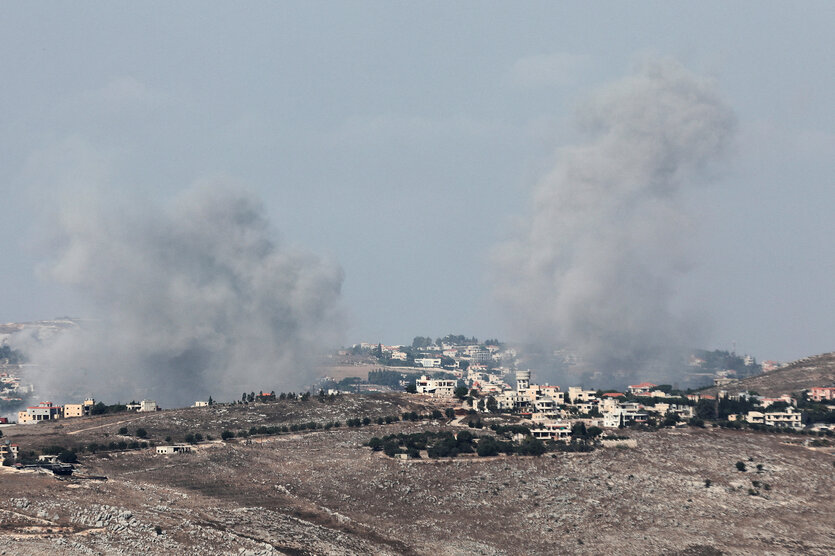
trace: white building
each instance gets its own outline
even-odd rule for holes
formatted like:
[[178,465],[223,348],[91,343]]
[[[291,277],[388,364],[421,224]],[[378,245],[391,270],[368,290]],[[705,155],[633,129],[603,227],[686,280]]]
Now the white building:
[[192,447],[187,445],[171,445],[167,446],[156,446],[156,453],[165,455],[181,453],[192,453]]
[[415,361],[415,365],[420,367],[429,368],[439,368],[441,365],[441,358],[416,358]]
[[568,422],[559,420],[543,419],[535,419],[530,426],[531,434],[536,438],[542,440],[564,440],[571,437],[571,427]]
[[592,390],[585,390],[581,387],[569,387],[568,392],[568,397],[571,403],[589,402],[596,399],[596,391]]
[[616,428],[622,425],[626,425],[633,422],[640,423],[645,423],[647,419],[647,414],[642,412],[639,404],[633,402],[619,404],[618,407],[603,413],[603,428]]
[[454,391],[456,387],[457,381],[448,379],[430,379],[425,374],[416,381],[416,387],[417,393],[430,394],[436,396],[450,397],[454,395]]
[[803,425],[801,421],[801,413],[792,408],[788,408],[784,411],[780,412],[768,412],[764,413],[764,423],[766,426],[781,427],[787,427],[795,429],[801,429]]

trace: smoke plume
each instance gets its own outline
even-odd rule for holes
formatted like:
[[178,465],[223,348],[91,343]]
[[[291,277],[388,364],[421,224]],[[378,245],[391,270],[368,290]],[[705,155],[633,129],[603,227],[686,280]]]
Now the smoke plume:
[[337,266],[286,246],[275,239],[260,202],[250,194],[221,186],[201,186],[187,192],[166,207],[136,206],[119,210],[93,199],[77,202],[58,213],[58,232],[62,239],[58,255],[48,265],[47,275],[81,293],[89,303],[90,320],[50,341],[19,346],[39,365],[40,375],[33,380],[42,394],[70,400],[88,394],[113,402],[148,397],[166,405],[184,405],[211,395],[218,399],[233,399],[243,391],[299,388],[309,379],[307,358],[319,347],[339,340],[341,271]]
[[691,73],[672,61],[653,61],[632,75],[601,90],[578,111],[582,142],[558,150],[554,169],[533,188],[531,213],[516,237],[498,248],[497,292],[508,308],[517,333],[540,345],[575,350],[586,368],[627,377],[663,364],[680,351],[698,345],[699,323],[672,310],[676,282],[693,262],[687,242],[692,230],[691,211],[681,194],[708,178],[711,165],[729,148],[735,120],[709,81]]

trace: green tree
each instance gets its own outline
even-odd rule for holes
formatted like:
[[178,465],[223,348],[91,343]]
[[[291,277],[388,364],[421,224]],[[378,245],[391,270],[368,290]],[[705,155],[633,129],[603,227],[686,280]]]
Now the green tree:
[[118,434],[121,435],[128,435],[128,431],[127,427],[122,427],[118,430]]
[[458,386],[454,391],[454,395],[460,399],[460,400],[464,400],[467,396],[468,395],[468,391],[467,387],[462,385],[463,386]]
[[483,457],[494,456],[499,453],[499,445],[493,437],[487,436],[479,439],[477,447],[477,452],[478,456]]
[[739,460],[736,464],[737,471],[744,472],[746,471],[746,465],[744,462],[740,461]]
[[418,336],[413,339],[412,348],[419,349],[426,348],[433,344],[433,340],[429,337],[424,337]]
[[540,456],[545,453],[546,447],[542,441],[531,436],[527,436],[522,442],[519,447],[519,453],[522,455]]
[[415,394],[417,393],[416,383],[415,382],[410,382],[405,388],[406,393]]
[[455,412],[453,408],[447,408],[445,411],[445,416],[449,419],[451,420],[455,418]]
[[147,438],[148,435],[147,431],[143,428],[138,428],[135,433],[135,434],[138,438],[143,439]]

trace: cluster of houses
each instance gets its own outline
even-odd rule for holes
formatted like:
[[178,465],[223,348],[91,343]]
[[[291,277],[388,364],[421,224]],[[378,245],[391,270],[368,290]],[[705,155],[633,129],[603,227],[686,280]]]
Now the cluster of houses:
[[[645,423],[651,415],[664,418],[672,415],[682,422],[695,417],[694,404],[702,400],[717,401],[717,396],[702,394],[690,394],[686,396],[689,403],[683,403],[681,396],[668,394],[652,383],[646,382],[628,386],[627,393],[618,392],[602,393],[577,387],[569,387],[567,391],[562,391],[559,386],[531,384],[531,371],[517,371],[515,389],[506,384],[502,375],[476,368],[466,371],[465,380],[479,394],[471,400],[471,409],[480,412],[495,410],[516,412],[531,419],[531,432],[537,438],[545,440],[567,439],[571,434],[571,425],[578,421],[590,426],[612,429],[628,425]],[[757,410],[738,415],[730,415],[728,419],[774,427],[803,428],[801,412],[796,408],[798,402],[789,395],[770,398],[742,393],[733,395],[723,391],[718,394],[718,398],[745,399],[757,406]],[[425,375],[416,381],[416,393],[444,397],[452,397],[459,381],[443,378],[430,378]],[[829,401],[835,399],[835,388],[819,387],[810,390],[806,395],[813,401]],[[767,410],[779,401],[779,409]],[[822,423],[816,428],[827,428]]]
[[34,386],[22,384],[20,377],[7,372],[2,372],[0,375],[0,402],[11,402],[9,403],[21,402],[34,391]]
[[[30,406],[18,412],[18,424],[28,424],[65,418],[81,417],[90,415],[93,407],[97,404],[92,397],[86,399],[81,403],[74,403],[59,405],[49,401],[40,402],[37,406]],[[146,412],[154,412],[160,409],[154,400],[143,400],[142,402],[126,404],[127,411]]]
[[[516,352],[511,348],[502,348],[498,345],[486,344],[472,344],[462,345],[443,343],[439,346],[434,344],[420,348],[423,357],[415,357],[414,362],[415,367],[430,368],[442,368],[443,358],[453,359],[455,369],[473,365],[499,365],[503,360],[510,360],[516,357]],[[360,343],[359,348],[371,350],[379,348],[383,356],[392,360],[407,361],[409,356],[403,345],[389,345],[365,343]]]

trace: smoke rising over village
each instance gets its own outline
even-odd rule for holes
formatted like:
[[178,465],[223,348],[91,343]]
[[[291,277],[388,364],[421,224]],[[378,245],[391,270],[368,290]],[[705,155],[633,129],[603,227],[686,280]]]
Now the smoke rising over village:
[[128,395],[149,396],[166,404],[187,404],[211,395],[228,399],[239,395],[242,388],[298,388],[307,382],[305,359],[320,345],[339,341],[341,324],[340,293],[343,272],[335,265],[278,242],[257,197],[226,186],[199,186],[182,194],[168,206],[119,209],[96,202],[76,203],[77,209],[60,213],[57,232],[63,243],[47,271],[48,276],[75,289],[89,305],[89,314],[98,317],[42,345],[31,338],[21,347],[42,369],[36,380],[41,392],[70,397],[93,393],[98,397],[116,400]]
[[502,245],[497,253],[497,293],[509,311],[518,335],[545,347],[560,346],[576,350],[587,368],[628,376],[681,355],[687,349],[699,345],[701,324],[697,319],[676,313],[672,307],[677,282],[694,262],[687,245],[692,229],[691,214],[681,193],[703,183],[731,143],[735,118],[709,80],[693,74],[674,61],[650,61],[634,74],[597,92],[578,112],[582,141],[559,150],[553,170],[532,189],[531,216],[512,240]]

